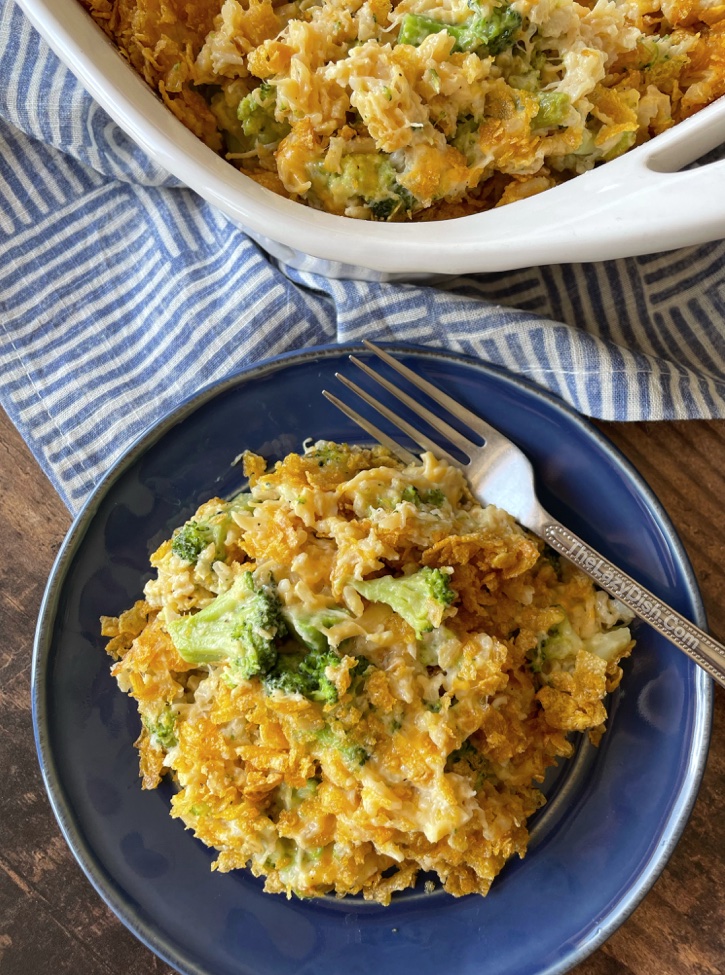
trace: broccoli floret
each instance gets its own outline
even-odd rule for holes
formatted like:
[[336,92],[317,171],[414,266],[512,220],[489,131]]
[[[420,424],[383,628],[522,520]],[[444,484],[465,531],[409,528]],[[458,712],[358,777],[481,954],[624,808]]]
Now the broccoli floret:
[[191,520],[175,532],[172,539],[172,552],[185,561],[196,564],[202,552],[212,543],[215,545],[217,557],[223,556],[223,543],[226,530],[222,524],[211,524],[199,521]]
[[295,607],[287,606],[283,611],[287,624],[292,635],[307,648],[319,652],[324,652],[330,649],[330,644],[323,630],[331,628],[337,624],[351,619],[350,614],[342,608],[332,607],[317,611],[308,611]]
[[528,654],[533,673],[549,674],[554,671],[572,671],[576,664],[576,656],[582,650],[598,656],[608,662],[615,660],[626,648],[632,638],[628,626],[616,627],[607,631],[596,633],[586,638],[580,637],[574,629],[568,617],[565,617],[538,640],[537,646]]
[[542,91],[537,94],[539,105],[538,111],[531,123],[532,129],[550,128],[562,124],[568,113],[571,105],[569,94],[558,92],[550,92]]
[[445,496],[444,492],[436,488],[430,490],[422,493],[413,485],[408,485],[402,493],[401,500],[412,503],[419,507],[426,505],[434,507],[439,507],[445,502]]
[[439,657],[441,650],[445,647],[450,660],[452,650],[457,658],[459,654],[461,643],[452,631],[442,625],[435,629],[423,634],[418,643],[417,656],[420,663],[427,667],[439,666]]
[[371,214],[376,220],[385,221],[389,220],[392,215],[399,209],[401,204],[399,199],[397,199],[393,196],[389,196],[377,201],[372,201],[368,203]]
[[616,143],[603,153],[602,158],[606,161],[610,161],[624,153],[634,145],[637,133],[633,131],[623,133]]
[[354,581],[350,583],[361,595],[373,602],[382,602],[388,605],[414,628],[417,637],[440,626],[445,609],[455,600],[457,594],[449,585],[447,573],[437,568],[425,567],[408,576],[394,577],[388,575],[360,582]]
[[476,36],[480,37],[483,45],[490,56],[496,56],[513,45],[517,33],[522,24],[522,16],[510,7],[505,6],[494,9],[488,17],[475,17],[471,26],[472,43],[475,43]]
[[[457,39],[457,33],[461,32],[461,28],[445,24],[422,15],[412,14],[405,14],[400,23],[400,29],[397,42],[401,44],[408,44],[414,46],[418,46],[431,34],[446,30]],[[461,50],[455,44],[453,50]]]
[[366,201],[372,216],[375,220],[388,221],[400,213],[410,214],[416,206],[415,197],[394,178],[384,190],[390,194],[379,199],[370,199]]
[[223,559],[225,555],[225,538],[235,511],[250,511],[251,493],[240,493],[224,504],[213,515],[205,519],[191,519],[173,533],[171,548],[173,553],[185,561],[196,564],[201,554],[212,542],[215,546],[215,559]]
[[362,655],[360,655],[354,668],[350,672],[352,681],[365,676],[371,668],[376,667],[369,659]]
[[279,655],[273,668],[263,676],[262,681],[266,691],[271,692],[278,690],[286,694],[304,693],[306,686],[305,680],[298,672],[299,665],[304,657],[304,653],[285,653]]
[[291,131],[289,124],[283,121],[279,121],[275,118],[276,100],[276,91],[267,83],[263,82],[259,87],[255,89],[240,101],[237,111],[237,117],[242,126],[243,134],[252,139],[254,143],[269,145],[277,143]]
[[477,165],[481,158],[480,139],[480,132],[483,121],[481,117],[476,118],[472,116],[463,116],[458,119],[456,131],[451,140],[451,145],[459,151],[465,158],[468,165],[473,166]]
[[338,697],[337,690],[335,686],[326,675],[325,671],[330,667],[336,667],[340,665],[340,659],[334,651],[328,650],[323,652],[311,651],[307,653],[299,665],[298,672],[306,682],[310,689],[306,696],[321,703],[335,703]]
[[237,110],[241,96],[233,84],[225,89],[214,93],[210,99],[209,106],[224,140],[226,151],[236,153],[241,153],[252,150],[251,141],[245,137],[240,123],[237,117]]
[[491,766],[488,760],[474,745],[470,739],[466,739],[459,748],[450,753],[446,762],[446,771],[466,775],[472,778],[476,789],[480,789],[484,779],[491,775]]
[[305,871],[310,865],[318,862],[324,855],[329,846],[317,847],[303,847],[294,839],[283,837],[278,837],[272,851],[265,861],[265,866],[267,870],[273,869],[278,871],[280,877],[284,884],[289,886],[290,892],[300,900],[306,900],[315,895],[304,889],[300,889],[292,885],[300,882],[300,873]]
[[557,662],[561,664],[569,662],[573,665],[577,653],[582,647],[582,641],[573,629],[567,617],[565,615],[562,620],[553,626],[543,635],[539,639],[536,647],[528,654],[533,673],[540,673],[545,669],[551,669],[551,665]]
[[348,741],[346,737],[335,734],[329,726],[325,726],[324,728],[317,732],[316,736],[319,742],[327,747],[333,747],[339,751],[344,761],[349,765],[353,767],[364,765],[371,755],[365,748],[357,743]]
[[342,464],[346,464],[350,453],[350,449],[347,444],[342,444],[330,441],[318,441],[313,446],[306,450],[304,456],[309,459],[315,460],[320,467],[330,466],[338,466]]
[[290,634],[306,647],[307,653],[291,653],[280,656],[274,669],[265,679],[265,685],[268,690],[278,689],[286,693],[299,693],[321,703],[335,703],[338,697],[336,687],[325,674],[326,668],[339,666],[340,658],[330,645],[324,631],[351,618],[349,613],[342,608],[332,607],[317,611],[302,610],[297,607],[285,607],[282,611]]
[[175,733],[175,727],[177,715],[170,707],[165,707],[154,720],[147,716],[142,716],[143,723],[153,743],[158,746],[167,750],[177,744],[178,740]]
[[320,783],[320,779],[311,776],[306,782],[304,786],[297,788],[291,786],[284,781],[278,788],[277,795],[280,803],[285,810],[290,810],[298,808],[303,802],[314,796]]
[[205,664],[226,661],[232,678],[236,680],[245,680],[271,670],[277,661],[276,641],[287,635],[287,627],[281,612],[281,603],[272,583],[256,586],[252,572],[242,574],[228,591],[219,595],[207,606],[195,614],[182,617],[168,624],[168,630],[174,645],[182,658],[190,663]]
[[494,57],[513,45],[515,36],[522,24],[522,16],[509,7],[505,6],[494,9],[487,17],[478,12],[468,21],[459,25],[451,25],[417,14],[405,14],[401,21],[398,43],[419,46],[428,35],[445,30],[455,38],[453,52],[478,52]]
[[420,494],[416,487],[412,485],[408,485],[401,494],[401,501],[404,501],[412,503],[418,506],[423,502]]
[[[350,683],[349,692],[354,698],[364,693],[366,679],[375,668],[375,665],[364,656],[359,656],[356,665],[350,672]],[[366,698],[362,704],[363,707],[372,707],[371,702]]]
[[306,653],[287,653],[279,655],[276,664],[263,678],[264,687],[269,692],[278,690],[286,694],[299,693],[311,700],[326,704],[336,703],[338,696],[336,687],[324,673],[328,667],[340,666],[340,657],[330,649],[323,651],[311,650]]
[[416,199],[397,180],[398,173],[391,163],[389,157],[379,153],[349,153],[342,158],[338,172],[329,172],[321,163],[308,166],[313,192],[328,208],[341,213],[351,204],[368,206],[374,219],[389,220],[412,211],[416,206]]

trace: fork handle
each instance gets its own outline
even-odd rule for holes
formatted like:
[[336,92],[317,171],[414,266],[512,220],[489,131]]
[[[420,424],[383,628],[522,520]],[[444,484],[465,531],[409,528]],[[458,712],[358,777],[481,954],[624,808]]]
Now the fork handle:
[[543,525],[540,533],[546,542],[560,554],[564,556],[586,573],[601,587],[625,605],[692,659],[723,687],[725,687],[725,647],[610,562],[571,531],[552,519]]

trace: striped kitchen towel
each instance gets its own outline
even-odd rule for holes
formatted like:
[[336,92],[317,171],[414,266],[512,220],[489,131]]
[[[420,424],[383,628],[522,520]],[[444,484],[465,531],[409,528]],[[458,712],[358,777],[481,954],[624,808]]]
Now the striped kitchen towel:
[[725,417],[725,241],[668,254],[582,266],[554,266],[453,280],[436,286],[340,281],[282,268],[222,215],[158,167],[114,125],[46,46],[10,0],[0,0],[0,388],[3,405],[69,507],[76,510],[108,467],[139,433],[200,387],[268,356],[312,345],[370,337],[446,347],[501,365],[549,389],[589,416],[624,420]]

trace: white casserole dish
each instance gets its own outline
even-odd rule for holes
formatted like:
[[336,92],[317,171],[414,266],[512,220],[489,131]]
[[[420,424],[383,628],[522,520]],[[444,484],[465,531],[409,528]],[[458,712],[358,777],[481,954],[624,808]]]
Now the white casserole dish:
[[593,171],[533,197],[494,210],[454,220],[406,224],[359,221],[322,212],[275,195],[236,170],[188,131],[127,63],[76,0],[17,0],[18,4],[49,45],[111,117],[153,159],[226,214],[275,257],[289,265],[334,277],[369,279],[411,278],[506,270],[549,263],[597,261],[673,249],[725,237],[725,159],[684,171],[680,170],[725,141],[725,97],[656,138]]

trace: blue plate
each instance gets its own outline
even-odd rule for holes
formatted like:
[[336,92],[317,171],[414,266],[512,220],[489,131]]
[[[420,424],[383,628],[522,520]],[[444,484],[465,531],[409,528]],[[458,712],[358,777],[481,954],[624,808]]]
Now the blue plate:
[[[142,793],[133,743],[140,727],[134,703],[116,689],[99,634],[98,616],[116,614],[133,603],[149,576],[148,554],[205,499],[238,490],[242,476],[233,459],[246,447],[273,459],[300,448],[305,437],[360,440],[360,432],[319,394],[323,387],[335,389],[334,373],[357,348],[335,345],[284,356],[250,369],[201,392],[135,443],[102,483],[75,522],[56,561],[41,610],[33,663],[34,725],[40,761],[51,803],[68,843],[98,893],[145,944],[184,975],[391,975],[413,970],[418,975],[553,975],[567,970],[600,945],[629,914],[660,873],[685,824],[699,785],[707,748],[712,702],[710,679],[678,651],[644,625],[621,687],[611,702],[609,728],[598,750],[580,742],[576,756],[549,780],[550,803],[535,820],[529,855],[506,866],[487,897],[452,898],[439,890],[427,895],[421,886],[398,896],[387,909],[353,898],[304,902],[266,894],[246,870],[223,875],[209,872],[214,855],[168,815],[170,786]],[[518,443],[533,460],[541,500],[547,509],[656,594],[702,626],[705,616],[687,559],[667,517],[643,481],[599,433],[559,401],[507,373],[463,357],[418,348],[390,346],[408,365],[479,413]]]

